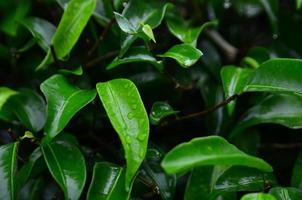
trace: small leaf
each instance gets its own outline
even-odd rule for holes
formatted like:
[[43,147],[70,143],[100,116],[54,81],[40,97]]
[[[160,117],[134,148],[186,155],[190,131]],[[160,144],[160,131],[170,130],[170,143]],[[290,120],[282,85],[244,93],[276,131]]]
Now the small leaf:
[[165,53],[161,55],[158,57],[171,58],[177,61],[182,67],[187,68],[195,64],[203,54],[202,53],[201,51],[195,48],[190,45],[186,44],[179,44],[181,45],[176,45],[171,48]]
[[86,178],[86,167],[85,160],[81,152],[75,145],[67,143],[66,141],[57,141],[49,144],[45,144],[41,146],[45,161],[50,172],[53,177],[59,185],[63,191],[66,199],[74,200],[79,198],[81,194],[85,184]]
[[152,107],[149,117],[150,119],[150,123],[154,125],[158,125],[162,119],[166,118],[167,117],[173,115],[175,115],[180,112],[179,111],[175,111],[168,103],[164,102],[155,102]]
[[98,83],[96,87],[101,100],[104,107],[106,111],[111,123],[118,134],[123,146],[125,153],[125,157],[127,162],[126,173],[126,187],[129,188],[131,182],[141,164],[144,159],[146,153],[148,141],[149,131],[149,120],[142,101],[138,91],[135,85],[130,80],[124,79],[116,79],[108,82],[102,83]]
[[70,74],[74,75],[79,76],[83,75],[83,71],[82,66],[81,66],[77,67],[78,68],[67,70],[69,69],[60,69],[58,72],[62,74]]
[[291,180],[291,186],[295,187],[299,189],[302,189],[302,152],[301,150],[298,156],[294,166],[292,175]]
[[153,32],[152,27],[151,29],[150,25],[146,24],[144,24],[142,28],[143,34],[144,32],[147,37],[148,35],[148,38],[154,42],[155,44],[156,42]]
[[122,58],[118,57],[117,57],[107,66],[106,70],[112,69],[120,65],[129,63],[140,62],[145,62],[149,63],[153,65],[158,69],[160,70],[164,67],[163,66],[161,62],[156,60],[146,49],[145,47],[133,47],[135,48],[131,48]]
[[132,22],[129,22],[127,18],[126,18],[122,15],[118,13],[114,12],[115,17],[118,24],[121,30],[125,32],[126,33],[131,34],[135,34],[136,32],[135,27],[130,23]]
[[56,32],[56,28],[54,25],[47,21],[43,19],[35,17],[30,17],[32,18],[28,18],[21,21],[22,25],[28,29],[30,31],[34,38],[43,50],[47,52],[50,47],[52,38],[55,32]]
[[248,155],[239,150],[234,146],[221,137],[217,136],[211,136],[207,137],[201,138],[196,138],[186,143],[181,144],[177,146],[168,153],[163,160],[162,165],[165,170],[168,174],[187,172],[193,168],[205,165],[229,165],[244,166],[258,169],[267,172],[273,171],[272,167],[262,159]]
[[82,90],[72,85],[68,82],[64,76],[60,75],[54,75],[42,83],[40,87],[47,100],[47,106],[48,114],[46,122],[44,129],[46,136],[46,140],[50,140],[53,138],[63,130],[67,124],[76,113],[89,103],[95,98],[96,94],[95,90]]
[[11,144],[1,145],[0,148],[0,172],[1,176],[0,193],[0,199],[16,200],[16,191],[15,174],[17,167],[17,151],[18,143],[9,143]]
[[251,108],[241,117],[239,122],[236,126],[232,132],[230,136],[232,138],[241,133],[245,129],[252,126],[259,124],[268,123],[280,124],[287,127],[297,129],[302,127],[302,119],[301,115],[302,111],[302,98],[299,96],[282,94],[280,95],[270,95],[262,101]]
[[130,191],[126,191],[125,188],[125,171],[124,169],[113,164],[104,162],[100,162],[95,164],[93,170],[93,174],[89,189],[87,195],[87,200],[128,200],[130,196]]
[[[225,95],[225,98],[228,98],[236,94],[241,92],[241,91],[245,85],[247,79],[253,71],[254,70],[240,68],[233,66],[226,66],[228,67],[223,67],[221,71],[221,77]],[[232,100],[227,106],[229,114],[232,114],[234,110],[236,102]]]
[[9,99],[10,98],[15,95],[18,94],[17,92],[9,88],[5,87],[0,87],[0,119],[8,121],[12,121],[9,119],[13,118],[11,116],[11,110],[9,109],[5,109],[5,106],[7,102]]
[[252,194],[247,194],[242,197],[241,200],[278,200],[275,197],[269,194],[261,193],[250,193]]
[[275,187],[271,189],[269,193],[275,197],[276,199],[277,200],[295,200],[302,199],[302,191],[296,188],[292,188],[290,187],[286,188],[280,187]]

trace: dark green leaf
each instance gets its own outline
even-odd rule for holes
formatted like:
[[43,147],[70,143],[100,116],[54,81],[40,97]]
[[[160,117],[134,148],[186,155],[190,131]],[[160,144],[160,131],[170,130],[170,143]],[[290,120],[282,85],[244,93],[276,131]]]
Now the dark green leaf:
[[241,200],[278,200],[275,197],[269,194],[261,193],[250,193],[252,194],[247,194],[242,197]]
[[42,145],[41,147],[44,157],[46,163],[51,174],[63,191],[66,199],[74,200],[75,199],[79,199],[85,184],[86,178],[86,167],[85,160],[81,152],[74,144],[70,144],[64,141],[57,141],[52,143]]
[[302,199],[302,191],[295,188],[289,188],[291,187],[286,188],[278,187],[274,187],[276,188],[272,188],[269,193],[275,197],[276,199],[277,200],[295,200]]
[[166,118],[167,117],[173,115],[175,115],[180,112],[179,111],[175,111],[168,103],[164,102],[155,102],[152,107],[149,117],[150,119],[150,123],[154,125],[158,125],[162,119]]
[[119,136],[125,151],[125,157],[127,162],[126,175],[126,186],[129,187],[131,182],[143,160],[145,156],[147,148],[149,132],[149,120],[142,101],[138,91],[135,85],[130,80],[124,79],[116,79],[108,82],[102,83],[97,83],[97,90],[100,97],[103,105],[112,124]]
[[130,196],[130,191],[126,191],[125,188],[125,171],[124,169],[113,164],[109,163],[101,162],[103,163],[97,163],[94,165],[93,172],[92,180],[87,194],[87,200],[128,200]]
[[45,96],[47,101],[47,106],[48,114],[44,130],[48,140],[53,138],[64,129],[64,128],[71,119],[78,111],[89,103],[95,98],[96,94],[95,90],[82,90],[72,85],[61,75],[55,75],[44,81],[41,85],[41,89]]
[[171,58],[177,61],[182,67],[187,68],[195,64],[203,54],[202,53],[201,51],[188,44],[179,44],[181,45],[176,45],[171,48],[165,53],[161,55],[158,57]]
[[196,138],[186,143],[181,144],[177,146],[168,153],[163,160],[162,165],[165,170],[168,174],[179,173],[185,172],[190,170],[195,167],[206,165],[236,165],[249,167],[258,169],[267,172],[273,171],[272,167],[262,159],[255,157],[249,155],[244,153],[231,144],[221,137],[217,136],[210,136],[208,137],[200,138]]
[[302,189],[302,151],[301,151],[298,156],[294,166],[292,175],[291,180],[291,186],[294,187],[301,189]]
[[17,151],[18,143],[9,143],[11,144],[1,145],[0,148],[0,171],[1,177],[0,192],[0,199],[16,200],[16,191],[15,174],[17,166]]
[[278,16],[277,18],[278,12],[278,4],[279,4],[278,0],[260,0],[260,4],[261,3],[269,18],[271,25],[273,34],[273,38],[276,39],[275,37],[278,37]]

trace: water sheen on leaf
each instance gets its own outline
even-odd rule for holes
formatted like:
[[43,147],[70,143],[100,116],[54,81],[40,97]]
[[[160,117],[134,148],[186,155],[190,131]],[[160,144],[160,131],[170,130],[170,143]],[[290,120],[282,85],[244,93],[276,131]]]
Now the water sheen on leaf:
[[135,85],[130,80],[124,79],[117,79],[102,83],[98,83],[96,87],[100,98],[109,118],[111,123],[118,134],[123,146],[125,152],[125,156],[127,164],[126,171],[126,187],[129,188],[131,182],[141,164],[144,159],[146,153],[148,141],[149,131],[149,122],[147,114],[140,96],[138,91]]
[[281,187],[274,187],[268,192],[276,198],[276,200],[295,200],[302,199],[302,191],[296,188],[289,187],[285,188]]
[[150,123],[154,125],[158,125],[162,119],[163,119],[169,116],[174,115],[178,113],[179,113],[179,111],[175,111],[168,103],[164,102],[155,102],[152,107],[151,110],[149,117],[150,119]]
[[269,194],[261,193],[250,193],[252,194],[247,194],[242,197],[241,200],[278,200],[275,197]]
[[209,137],[197,138],[194,139],[189,142],[183,143],[177,146],[168,153],[165,157],[162,163],[162,166],[168,174],[179,173],[183,173],[188,171],[196,167],[207,165],[231,165],[244,166],[258,169],[267,172],[273,171],[272,167],[262,159],[255,157],[249,155],[244,153],[231,144],[221,137],[217,136],[207,136]]

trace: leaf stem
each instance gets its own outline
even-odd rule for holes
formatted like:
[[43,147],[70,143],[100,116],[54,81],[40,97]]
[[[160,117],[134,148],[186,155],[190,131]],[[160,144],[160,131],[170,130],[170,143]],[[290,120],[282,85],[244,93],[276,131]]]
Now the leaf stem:
[[62,66],[57,56],[53,45],[51,45],[50,48],[51,53],[53,58],[54,58],[55,62],[59,68],[62,68]]

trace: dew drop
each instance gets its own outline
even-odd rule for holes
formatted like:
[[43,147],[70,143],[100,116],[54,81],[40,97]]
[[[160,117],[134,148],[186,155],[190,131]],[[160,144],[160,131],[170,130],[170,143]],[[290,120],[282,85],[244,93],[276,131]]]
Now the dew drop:
[[131,137],[130,136],[126,136],[126,143],[129,144],[131,143]]
[[230,1],[231,0],[225,0],[223,4],[223,6],[225,9],[229,9],[232,5]]
[[144,150],[142,148],[139,153],[139,157],[142,158],[144,157]]
[[136,110],[137,109],[137,105],[135,104],[134,104],[130,107],[134,110]]
[[127,116],[129,120],[131,120],[135,117],[134,116],[132,112],[129,112]]
[[146,137],[146,134],[141,134],[137,136],[137,139],[140,141],[144,141]]
[[278,39],[279,35],[278,37],[278,34],[273,34],[272,38],[275,40]]

